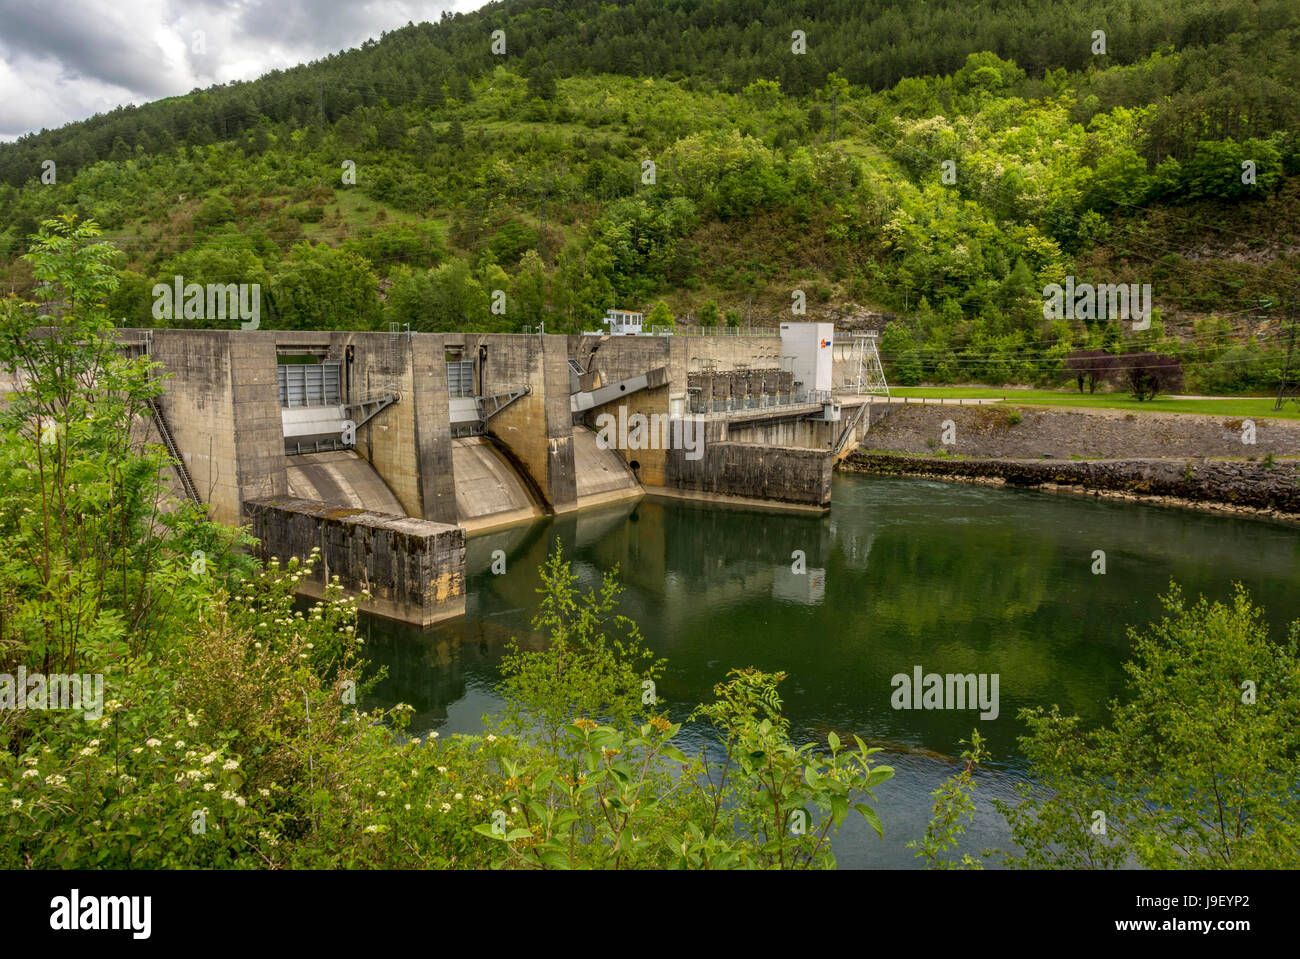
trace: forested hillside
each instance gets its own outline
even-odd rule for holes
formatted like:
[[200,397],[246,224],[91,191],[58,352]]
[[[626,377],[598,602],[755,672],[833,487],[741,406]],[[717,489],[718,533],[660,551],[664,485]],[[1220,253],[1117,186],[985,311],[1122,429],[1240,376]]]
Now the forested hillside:
[[[263,326],[369,328],[407,322],[414,329],[590,330],[608,306],[642,308],[678,322],[766,325],[788,317],[799,290],[808,314],[882,326],[889,371],[903,382],[1048,382],[1071,348],[1128,345],[1177,353],[1187,365],[1191,390],[1275,389],[1281,363],[1284,316],[1300,273],[1300,9],[1292,0],[1091,0],[1018,5],[982,0],[757,3],[740,0],[609,3],[512,0],[434,24],[411,25],[319,62],[41,132],[0,147],[0,284],[22,294],[33,284],[20,255],[41,219],[64,212],[95,220],[120,247],[128,274],[111,307],[124,325],[154,324],[152,286],[180,274],[188,282],[260,283],[267,294]],[[1043,288],[1070,275],[1091,282],[1151,284],[1157,315],[1145,333],[1102,319],[1044,319]]]

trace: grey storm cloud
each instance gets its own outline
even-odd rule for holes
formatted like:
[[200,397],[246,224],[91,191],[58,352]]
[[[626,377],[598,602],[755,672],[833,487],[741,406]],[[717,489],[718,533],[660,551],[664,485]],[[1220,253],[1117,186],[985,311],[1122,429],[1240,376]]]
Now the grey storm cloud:
[[402,7],[406,4],[373,4],[351,3],[346,0],[291,0],[285,3],[278,0],[262,0],[245,4],[237,17],[245,35],[316,46],[324,52],[335,52],[338,48],[333,45],[345,37],[355,37],[359,32],[376,37],[384,30],[403,25],[406,21],[377,25],[372,18],[371,6]]
[[12,139],[37,129],[52,128],[127,104],[139,104],[218,83],[252,79],[273,69],[284,69],[352,47],[411,22],[436,21],[444,10],[466,12],[484,5],[482,0],[131,0],[0,0],[0,139]]
[[59,65],[62,77],[67,81],[89,78],[125,88],[150,98],[167,94],[156,67],[163,57],[163,50],[146,36],[121,32],[116,24],[87,15],[87,8],[74,3],[47,2],[35,3],[26,0],[0,0],[0,53],[8,63],[12,59],[53,60]]

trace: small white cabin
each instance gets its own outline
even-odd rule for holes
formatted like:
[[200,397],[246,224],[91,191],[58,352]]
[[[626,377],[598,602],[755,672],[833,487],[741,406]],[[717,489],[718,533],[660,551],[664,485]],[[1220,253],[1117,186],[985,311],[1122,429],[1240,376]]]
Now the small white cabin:
[[609,309],[602,322],[608,326],[611,335],[638,335],[642,334],[643,318],[643,313]]

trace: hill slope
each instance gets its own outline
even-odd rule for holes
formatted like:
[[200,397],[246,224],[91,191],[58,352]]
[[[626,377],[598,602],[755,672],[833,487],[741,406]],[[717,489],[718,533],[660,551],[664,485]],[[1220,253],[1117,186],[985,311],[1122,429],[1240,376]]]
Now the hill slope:
[[[262,283],[270,298],[269,325],[363,327],[407,321],[416,329],[590,329],[609,305],[649,308],[659,299],[682,321],[774,322],[805,300],[807,314],[882,326],[890,372],[906,381],[1046,381],[1070,348],[1133,336],[1125,323],[1043,319],[1041,288],[1072,273],[1081,281],[1150,283],[1160,315],[1138,342],[1179,353],[1193,370],[1191,389],[1266,389],[1277,380],[1282,302],[1300,276],[1298,241],[1300,14],[1292,3],[1232,0],[1048,3],[1015,10],[996,2],[757,3],[744,0],[543,4],[527,0],[394,31],[357,49],[266,77],[125,110],[0,146],[0,283],[22,293],[32,282],[19,253],[43,217],[69,212],[96,220],[123,250],[126,279],[113,305],[126,324],[151,323],[152,285],[180,274],[188,281]],[[56,183],[40,183],[43,159],[56,161]],[[505,55],[491,53],[494,29],[505,31]],[[793,31],[805,32],[806,53],[792,52]],[[493,312],[494,290],[504,292],[504,312]]]

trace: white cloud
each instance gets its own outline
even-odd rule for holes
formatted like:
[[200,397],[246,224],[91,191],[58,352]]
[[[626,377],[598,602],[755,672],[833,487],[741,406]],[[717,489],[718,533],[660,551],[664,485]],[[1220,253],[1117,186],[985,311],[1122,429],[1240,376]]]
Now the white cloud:
[[122,106],[186,93],[197,87],[255,78],[273,69],[283,69],[355,46],[411,22],[437,21],[444,8],[464,13],[484,5],[477,0],[131,0],[0,0],[0,140],[10,140],[29,132],[56,127]]

